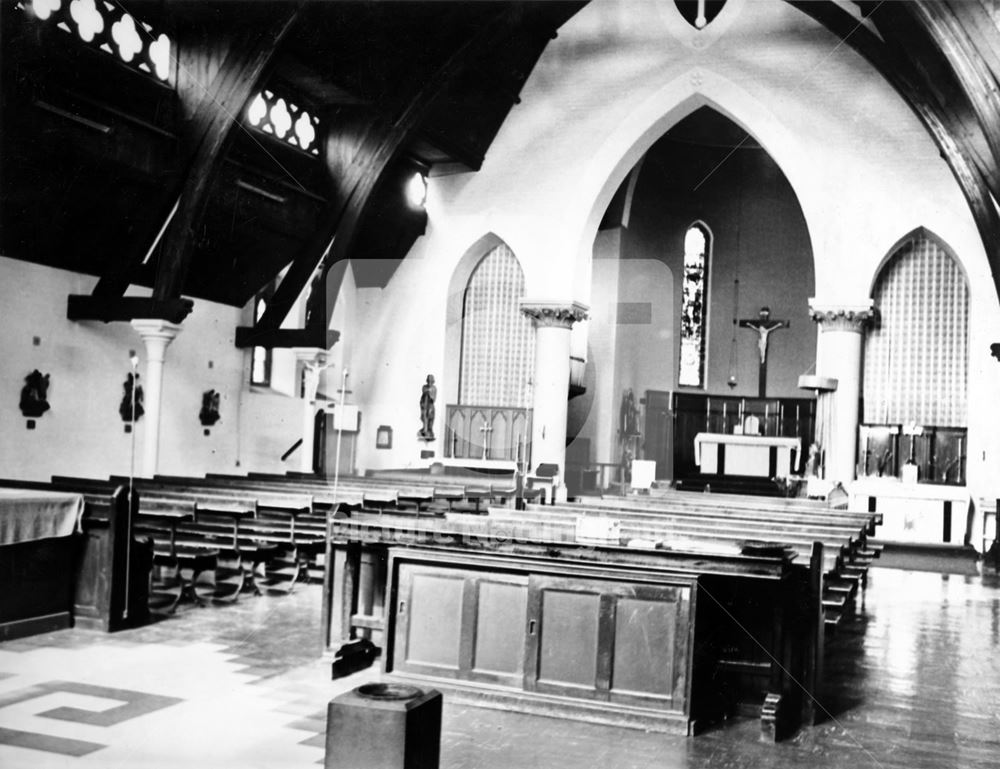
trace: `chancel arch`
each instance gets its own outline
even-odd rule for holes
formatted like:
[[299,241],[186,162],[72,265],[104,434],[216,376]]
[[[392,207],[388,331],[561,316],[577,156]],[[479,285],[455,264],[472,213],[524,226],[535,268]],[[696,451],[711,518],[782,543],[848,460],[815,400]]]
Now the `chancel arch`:
[[449,295],[446,341],[449,379],[444,450],[445,456],[457,459],[488,460],[521,460],[529,450],[535,347],[535,333],[530,319],[519,308],[525,293],[525,276],[517,257],[505,242],[491,234],[481,239],[466,253],[453,274]]
[[970,293],[967,278],[958,260],[936,235],[920,227],[895,245],[879,271],[872,291],[875,319],[865,338],[863,378],[863,417],[859,447],[859,468],[863,475],[901,476],[908,465],[919,479],[953,483],[964,481],[968,414]]
[[[766,104],[729,79],[709,69],[700,67],[680,74],[635,108],[588,156],[588,162],[574,191],[574,197],[563,204],[571,214],[567,218],[567,235],[576,241],[577,276],[581,295],[586,295],[586,285],[590,278],[589,266],[594,240],[606,211],[621,185],[634,167],[660,139],[674,127],[696,111],[707,108],[724,116],[743,129],[771,156],[794,191],[813,243],[826,222],[825,198],[821,190],[814,190],[813,167],[800,137],[790,131]],[[720,25],[729,12],[729,7],[743,4],[730,2],[718,21],[706,29],[705,34]]]
[[[813,432],[814,407],[810,394],[799,390],[798,377],[815,368],[816,334],[807,312],[816,286],[811,238],[797,194],[777,162],[749,131],[718,110],[702,105],[667,131],[643,156],[638,180],[627,175],[610,202],[593,245],[590,340],[598,373],[592,418],[580,433],[592,442],[591,462],[619,463],[626,457],[654,461],[658,479],[695,474],[694,439],[698,432],[732,433],[742,425],[742,416],[755,414],[763,436],[796,438],[807,448]],[[641,439],[627,446],[619,429],[607,425],[630,390],[640,408]],[[752,333],[765,306],[773,319],[764,357],[759,333]],[[628,217],[616,215],[628,198]]]

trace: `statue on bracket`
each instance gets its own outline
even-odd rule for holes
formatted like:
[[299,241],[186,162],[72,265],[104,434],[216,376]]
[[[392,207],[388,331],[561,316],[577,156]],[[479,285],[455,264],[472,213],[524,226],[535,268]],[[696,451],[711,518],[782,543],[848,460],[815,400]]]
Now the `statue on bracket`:
[[433,425],[435,417],[435,402],[437,393],[434,376],[428,373],[424,386],[423,384],[420,400],[420,413],[422,426],[418,433],[418,438],[427,442],[435,440],[433,429]]
[[219,410],[220,400],[220,393],[212,389],[204,392],[202,396],[202,406],[199,415],[200,422],[204,426],[211,426],[218,422],[220,418]]
[[23,416],[30,418],[41,417],[50,407],[47,401],[47,391],[49,384],[49,374],[44,375],[36,369],[25,377],[25,384],[21,391],[19,406]]
[[[124,422],[131,423],[136,421],[143,416],[144,412],[143,399],[143,387],[137,383],[140,374],[130,372],[127,377],[123,385],[123,396],[119,408],[119,414]],[[135,413],[133,414],[133,403]]]

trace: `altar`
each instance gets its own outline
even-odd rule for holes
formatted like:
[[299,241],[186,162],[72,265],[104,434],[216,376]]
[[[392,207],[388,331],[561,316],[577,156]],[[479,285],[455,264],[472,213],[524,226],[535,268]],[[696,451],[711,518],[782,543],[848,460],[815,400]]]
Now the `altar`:
[[703,474],[753,476],[769,478],[786,477],[796,473],[802,442],[796,437],[747,435],[712,433],[699,433],[694,437],[695,461]]
[[903,482],[895,478],[860,478],[849,485],[850,510],[882,514],[882,522],[877,534],[878,540],[911,544],[946,545],[955,546],[982,545],[972,533],[982,530],[967,487],[961,486]]

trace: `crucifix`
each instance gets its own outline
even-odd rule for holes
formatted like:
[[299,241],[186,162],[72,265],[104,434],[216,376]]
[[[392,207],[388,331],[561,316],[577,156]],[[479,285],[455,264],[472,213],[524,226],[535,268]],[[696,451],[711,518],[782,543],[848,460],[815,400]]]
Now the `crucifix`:
[[483,435],[483,452],[482,459],[487,461],[488,457],[490,432],[494,431],[492,427],[484,424],[479,430]]
[[785,320],[770,320],[770,310],[766,306],[761,308],[757,318],[740,320],[738,325],[742,328],[749,328],[759,333],[758,345],[760,357],[758,387],[758,397],[764,399],[766,394],[767,352],[768,338],[771,332],[783,328],[790,328],[790,322]]

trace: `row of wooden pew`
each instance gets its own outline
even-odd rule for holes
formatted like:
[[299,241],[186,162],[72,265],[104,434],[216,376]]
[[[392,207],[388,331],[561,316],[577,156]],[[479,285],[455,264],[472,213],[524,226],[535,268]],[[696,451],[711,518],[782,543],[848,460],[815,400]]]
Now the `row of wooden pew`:
[[50,487],[99,495],[110,493],[116,486],[133,484],[138,496],[133,521],[135,534],[152,538],[155,575],[151,602],[155,610],[173,612],[181,602],[234,601],[246,592],[291,591],[299,580],[323,580],[327,517],[333,510],[351,510],[364,515],[398,514],[412,516],[438,516],[449,510],[483,513],[486,505],[508,502],[516,491],[509,483],[464,485],[416,482],[403,484],[353,477],[335,487],[325,479],[257,474],[253,476],[207,476],[203,478],[160,476],[150,479],[113,476],[106,479],[54,476]]

